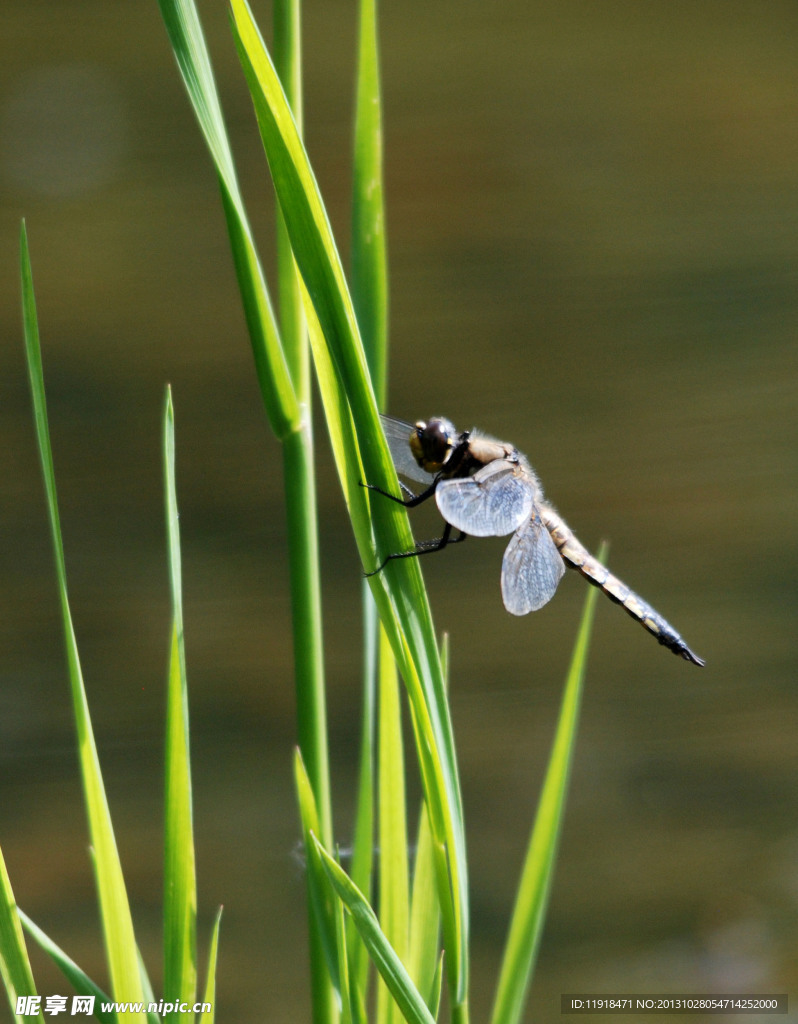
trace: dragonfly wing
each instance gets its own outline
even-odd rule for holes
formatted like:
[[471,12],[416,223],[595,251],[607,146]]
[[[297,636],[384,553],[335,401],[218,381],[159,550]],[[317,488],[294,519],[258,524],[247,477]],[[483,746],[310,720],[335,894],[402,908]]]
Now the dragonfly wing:
[[469,478],[442,480],[436,491],[437,504],[444,519],[453,526],[472,536],[503,536],[513,532],[531,515],[534,505],[534,488],[529,478],[518,472],[518,463],[496,458]]
[[565,571],[565,565],[547,529],[535,509],[528,523],[516,531],[506,550],[503,561],[501,579],[502,596],[507,612],[520,616],[539,609],[551,599]]
[[410,438],[416,429],[413,424],[382,414],[380,418],[397,473],[417,482],[429,485],[435,477],[419,466],[410,448]]

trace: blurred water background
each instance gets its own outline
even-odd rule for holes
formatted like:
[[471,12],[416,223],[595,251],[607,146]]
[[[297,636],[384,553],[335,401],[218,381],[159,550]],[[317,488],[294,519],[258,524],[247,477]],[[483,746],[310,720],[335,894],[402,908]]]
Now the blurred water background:
[[[401,3],[381,11],[391,303],[391,413],[410,419],[439,413],[513,441],[528,454],[553,502],[587,545],[611,541],[610,565],[673,623],[708,664],[700,671],[669,654],[605,599],[599,605],[569,808],[528,1020],[558,1021],[561,991],[796,991],[798,923],[796,613],[796,406],[798,298],[798,8],[791,2],[721,2]],[[5,1],[0,49],[0,559],[0,837],[19,904],[99,980],[105,983],[47,526],[23,356],[17,269],[19,218],[28,219],[73,612],[99,747],[143,951],[159,993],[162,727],[169,616],[159,422],[166,381],[175,394],[203,951],[216,905],[224,903],[218,986],[220,1022],[308,1020],[302,872],[289,758],[295,741],[281,458],[260,406],[214,177],[176,71],[155,3]],[[453,710],[467,819],[473,892],[474,1020],[485,1019],[586,584],[570,573],[548,607],[519,621],[504,613],[498,589],[503,540],[473,542],[424,563],[438,629],[451,633]],[[337,839],[349,843],[359,724],[360,568],[324,437],[318,460]],[[322,0],[305,8],[306,141],[343,253],[347,256],[355,6]],[[273,218],[270,184],[222,2],[200,4],[250,212],[271,270]],[[40,992],[65,991],[59,976],[36,954]],[[417,535],[435,535],[435,515],[418,512]],[[270,4],[253,4],[268,39]]]

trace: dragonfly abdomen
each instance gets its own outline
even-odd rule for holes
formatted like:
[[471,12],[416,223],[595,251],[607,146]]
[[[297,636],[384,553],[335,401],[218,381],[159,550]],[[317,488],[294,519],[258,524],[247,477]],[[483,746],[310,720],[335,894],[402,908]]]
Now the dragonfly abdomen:
[[550,507],[540,504],[539,509],[541,517],[566,565],[577,570],[593,585],[598,587],[614,602],[621,605],[628,614],[637,621],[663,645],[674,653],[699,666],[703,666],[704,661],[695,654],[671,625],[658,613],[596,559],[582,544],[563,520]]

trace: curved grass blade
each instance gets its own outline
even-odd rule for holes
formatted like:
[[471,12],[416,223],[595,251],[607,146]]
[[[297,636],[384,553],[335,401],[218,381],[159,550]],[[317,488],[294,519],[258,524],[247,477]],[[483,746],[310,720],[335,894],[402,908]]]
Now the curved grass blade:
[[[188,699],[184,641],[180,538],[176,490],[174,417],[171,389],[167,389],[164,413],[164,459],[168,553],[173,614],[167,700],[165,772],[164,953],[164,1001],[193,1005],[196,1000],[197,976],[196,949],[196,881],[189,737]],[[191,1012],[174,1012],[168,1019],[190,1023],[195,1018]]]
[[[313,315],[308,317],[311,342],[340,476],[363,564],[375,565],[374,541],[381,551],[401,550],[411,543],[405,511],[385,501],[373,517],[366,493],[357,484],[362,480],[396,487],[396,477],[378,419],[376,406],[352,304],[317,185],[271,62],[244,0],[232,0],[237,45],[253,100],[273,180]],[[467,934],[466,867],[461,802],[451,726],[428,603],[415,560],[405,560],[401,565],[394,563],[370,582],[424,740],[418,749],[421,772],[436,838],[446,849],[450,895],[441,894],[441,906],[450,916],[448,933],[455,943],[446,951],[450,988],[455,1006],[464,1002],[467,988]]]
[[434,1020],[403,964],[381,930],[376,916],[364,897],[339,865],[316,839],[316,848],[331,885],[354,919],[357,928],[377,968],[405,1019],[410,1024],[434,1024]]
[[26,915],[20,909],[19,914],[20,920],[25,929],[43,951],[49,955],[79,995],[95,996],[95,1009],[93,1015],[105,1024],[114,1024],[116,1015],[101,1010],[102,1003],[110,1001],[107,994],[48,936]]
[[[95,744],[68,600],[65,564],[58,509],[55,479],[49,433],[35,302],[26,231],[23,221],[21,232],[21,265],[24,330],[38,445],[43,470],[51,532],[54,546],[58,587],[66,644],[66,651],[78,742],[81,771],[88,818],[103,929],[114,998],[120,1001],[142,1001],[142,993],[133,925]],[[145,1014],[132,1013],[129,1020],[143,1024]]]
[[[557,728],[536,817],[522,871],[522,875],[502,963],[497,992],[491,1019],[492,1024],[516,1024],[520,1022],[534,966],[545,917],[553,874],[555,857],[564,813],[570,769],[576,737],[582,689],[597,593],[594,588],[587,595],[570,667],[566,680]],[[606,545],[602,545],[598,555],[602,562],[606,556]]]
[[[3,855],[0,848],[0,973],[15,1019],[20,1020],[16,1015],[16,1002],[18,997],[36,996],[36,989],[25,943],[21,925],[25,920],[23,913],[17,908]],[[44,1019],[40,1011],[36,1018],[43,1023]]]
[[235,266],[263,400],[273,431],[282,440],[299,427],[300,409],[280,339],[264,275],[262,271],[240,191],[205,42],[193,0],[159,0],[162,16],[193,108],[211,154],[219,181]]
[[329,894],[315,839],[319,825],[319,817],[311,784],[300,751],[296,750],[294,762],[294,772],[307,861],[306,865],[311,916],[317,932],[332,983],[340,999],[341,992],[340,977],[342,968],[338,960],[338,944],[336,936],[335,913]]

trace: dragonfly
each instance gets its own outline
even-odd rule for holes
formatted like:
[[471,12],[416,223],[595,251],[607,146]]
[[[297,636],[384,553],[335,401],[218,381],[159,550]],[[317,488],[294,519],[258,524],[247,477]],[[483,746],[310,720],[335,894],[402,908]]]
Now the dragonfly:
[[577,570],[588,582],[599,588],[668,649],[692,664],[703,666],[706,662],[692,651],[677,631],[656,611],[591,555],[545,498],[539,480],[525,456],[512,445],[474,430],[459,432],[449,420],[439,416],[413,424],[383,415],[381,420],[397,473],[425,487],[417,494],[400,480],[401,498],[370,483],[363,486],[411,509],[433,497],[446,525],[439,539],[417,542],[413,550],[389,554],[371,575],[381,572],[390,561],[428,554],[465,540],[469,536],[512,536],[504,554],[501,575],[501,591],[506,610],[517,617],[540,609],[551,600],[567,567]]

